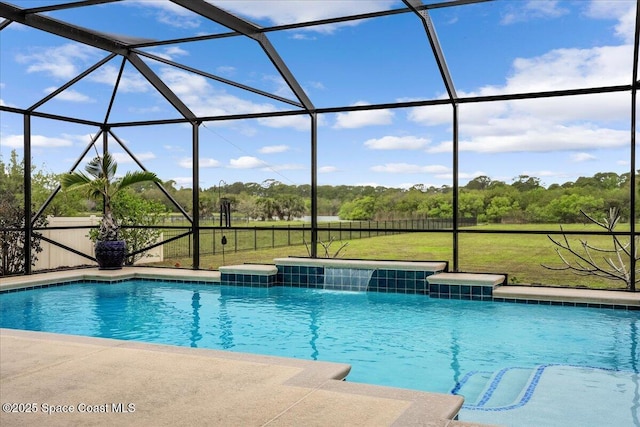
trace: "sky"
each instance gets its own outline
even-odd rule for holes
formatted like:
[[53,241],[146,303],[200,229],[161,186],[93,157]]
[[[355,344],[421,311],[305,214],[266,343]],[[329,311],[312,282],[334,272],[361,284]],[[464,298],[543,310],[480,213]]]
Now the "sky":
[[[516,0],[434,9],[430,13],[458,97],[465,97],[631,84],[634,35],[636,0],[592,1]],[[459,181],[461,185],[480,175],[510,183],[520,175],[537,176],[543,185],[568,182],[600,172],[628,173],[630,165],[630,92],[556,98],[465,104],[459,106]],[[326,108],[446,98],[446,91],[421,22],[413,13],[268,33],[267,37],[316,108]],[[439,187],[453,184],[452,106],[436,106],[322,114],[318,116],[318,185],[368,185],[407,188],[417,184]],[[273,179],[293,186],[311,183],[310,117],[303,114],[294,116],[206,122],[199,127],[200,188],[208,188],[238,181],[259,183]],[[105,57],[109,53],[13,23],[0,31],[0,105],[26,109]],[[229,31],[167,1],[131,0],[123,2],[52,12],[48,16],[122,37],[141,39],[181,38]],[[257,89],[295,100],[295,96],[258,43],[238,36],[193,43],[181,43],[139,50]],[[207,116],[297,110],[294,106],[143,57],[148,66],[198,115]],[[184,124],[113,128],[113,132],[147,168],[180,187],[192,187],[192,127]],[[226,0],[210,2],[263,27],[405,7],[401,1]],[[32,162],[37,168],[54,173],[68,172],[99,129],[90,126],[32,118]],[[42,112],[104,122],[122,59],[116,57],[35,110]],[[180,118],[180,114],[127,62],[119,90],[109,114],[109,123]],[[23,121],[21,115],[0,111],[0,155],[6,161],[14,148],[22,157]],[[112,137],[108,146],[120,164],[119,173],[138,168]],[[43,6],[54,2],[35,0],[13,0],[12,4],[22,8]],[[96,153],[91,149],[84,162]]]

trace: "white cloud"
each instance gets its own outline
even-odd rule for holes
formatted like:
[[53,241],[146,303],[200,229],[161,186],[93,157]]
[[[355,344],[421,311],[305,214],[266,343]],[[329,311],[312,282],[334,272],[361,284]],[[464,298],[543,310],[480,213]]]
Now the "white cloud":
[[306,34],[296,33],[291,36],[292,39],[297,40],[316,40],[317,38],[317,37]]
[[1,97],[0,100],[0,106],[11,107],[17,107],[16,105],[5,102]]
[[[388,10],[398,2],[394,0],[370,0],[366,1],[356,0],[329,1],[323,0],[307,0],[300,2],[273,0],[262,0],[257,8],[254,0],[236,0],[232,2],[228,1],[215,0],[210,2],[229,11],[237,13],[252,20],[261,21],[265,20],[269,23],[277,25],[311,21],[345,15],[352,15],[376,11]],[[338,27],[358,25],[359,21],[353,21],[346,23],[326,25],[306,30],[329,33],[334,32]]]
[[143,108],[133,107],[129,106],[127,109],[129,112],[137,114],[150,114],[157,113],[163,111],[163,109],[158,106],[151,106]]
[[386,136],[378,139],[370,139],[364,142],[364,145],[368,148],[374,150],[418,150],[424,148],[430,141],[425,138],[421,138],[413,136],[404,136],[400,137],[392,136]]
[[384,165],[378,165],[371,167],[371,170],[375,172],[394,173],[420,173],[441,174],[449,172],[450,168],[440,165],[434,165],[422,166],[413,164],[403,163],[388,163]]
[[230,66],[218,66],[216,69],[217,73],[225,75],[232,75],[236,73],[236,67]]
[[275,128],[292,128],[296,130],[303,131],[309,131],[311,128],[311,123],[308,116],[304,115],[291,115],[287,116],[264,118],[259,118],[258,121],[261,125],[268,127]]
[[633,42],[635,22],[635,2],[631,1],[627,1],[611,0],[607,1],[601,0],[594,0],[589,3],[586,13],[588,17],[595,19],[612,19],[618,21],[615,27],[615,34],[625,42],[629,44]]
[[514,6],[509,8],[508,12],[503,16],[502,23],[506,25],[518,22],[528,21],[536,19],[544,19],[557,18],[570,12],[568,9],[560,7],[558,0],[530,0],[526,2],[518,2]]
[[320,90],[324,90],[326,89],[325,85],[321,82],[317,81],[312,81],[307,83],[308,86],[314,89]]
[[536,57],[515,59],[512,65],[512,76],[508,78],[506,86],[502,87],[484,87],[482,92],[508,93],[534,91],[557,90],[581,87],[595,87],[620,84],[628,84],[631,79],[630,73],[633,53],[631,44],[618,46],[605,46],[586,49],[572,48],[555,49]]
[[[71,89],[67,89],[62,92],[54,97],[54,99],[58,100],[74,102],[87,103],[91,103],[96,102],[94,99],[86,95]],[[50,87],[45,89],[45,93],[49,94],[53,92],[59,88],[54,87]]]
[[407,114],[408,120],[428,126],[446,124],[450,124],[453,119],[453,108],[449,105],[436,105],[434,106],[427,106],[410,108]]
[[[116,160],[118,164],[129,163],[133,163],[134,161],[127,153],[121,152],[112,152],[112,157]],[[135,157],[141,162],[153,159],[157,156],[152,152],[144,152],[142,153],[134,153]]]
[[306,169],[306,166],[301,164],[283,164],[279,165],[270,165],[267,167],[265,167],[261,170],[266,171],[275,171],[296,170],[302,170]]
[[199,16],[178,5],[168,1],[130,0],[130,1],[122,3],[128,6],[134,6],[150,10],[154,10],[155,19],[159,22],[175,28],[194,29],[199,27],[202,20]]
[[220,162],[215,159],[211,158],[203,158],[199,160],[199,164],[200,168],[215,168],[220,166]]
[[265,162],[264,162],[259,159],[255,157],[249,156],[243,156],[236,159],[230,159],[230,167],[240,169],[250,169],[261,168],[265,166]]
[[[76,146],[86,147],[86,145],[92,141],[95,135],[96,134],[70,134],[64,133],[61,135],[64,139],[68,139],[74,142]],[[101,144],[98,145],[101,146]]]
[[261,78],[270,83],[273,89],[270,92],[279,96],[290,99],[296,99],[294,94],[282,76],[278,75],[266,75]]
[[27,73],[36,73],[41,72],[49,75],[57,79],[70,79],[74,77],[88,64],[96,60],[99,56],[94,48],[74,43],[70,43],[55,47],[34,47],[30,49],[28,53],[22,53],[15,56],[18,63],[28,64]]
[[[464,180],[470,180],[476,178],[480,176],[486,176],[487,174],[486,172],[482,171],[476,171],[474,172],[459,172],[459,179]],[[445,177],[449,179],[453,179],[453,173],[449,173],[451,174],[438,175],[441,177]]]
[[373,188],[380,186],[380,184],[372,181],[368,182],[361,182],[353,184],[356,186],[369,187],[375,187]]
[[[200,168],[216,168],[221,166],[221,164],[218,160],[211,158],[199,158],[199,164]],[[182,158],[178,163],[179,166],[187,169],[191,169],[193,165],[192,158]]]
[[163,147],[165,150],[173,152],[182,152],[184,151],[184,147],[165,144]]
[[259,153],[267,154],[280,153],[288,151],[290,147],[286,145],[274,145],[272,146],[265,146],[259,149]]
[[[121,77],[119,84],[119,90],[128,93],[143,93],[149,91],[152,87],[143,76],[136,72],[128,70],[125,70]],[[109,65],[105,65],[88,76],[88,79],[95,82],[105,84],[110,86],[114,86],[118,78],[119,71],[116,67]]]
[[189,52],[183,49],[178,46],[170,46],[172,47],[167,47],[165,50],[165,54],[172,56],[170,57],[180,56],[184,56],[189,55]]
[[418,183],[401,183],[396,186],[394,186],[394,187],[406,190],[408,190],[415,186]]
[[[276,111],[275,107],[269,103],[260,104],[245,100],[229,94],[221,90],[214,90],[206,78],[169,67],[163,67],[160,71],[160,75],[164,81],[171,89],[195,114],[202,116],[210,116],[270,112]],[[308,117],[302,116],[289,116],[257,120],[264,125],[274,127],[290,127],[308,130],[310,127]]]
[[[41,135],[31,135],[31,147],[54,148],[72,146],[73,144],[70,138],[62,138],[48,137]],[[7,136],[0,136],[0,146],[4,146],[12,148],[23,148],[24,135],[9,135]]]
[[[333,127],[336,129],[351,129],[377,125],[388,125],[392,123],[394,115],[393,111],[386,109],[382,110],[356,111],[336,114],[336,122]],[[355,106],[359,106],[370,105],[364,102],[358,102],[352,105]]]
[[191,187],[192,183],[193,182],[192,177],[175,177],[170,179],[176,183],[176,187],[179,189],[183,187]]
[[526,171],[526,170],[522,172],[522,175],[524,175],[543,178],[541,177],[552,177],[563,176],[566,174],[563,172],[556,172],[548,170],[530,171]]
[[[550,152],[564,150],[580,150],[618,148],[628,145],[629,141],[629,135],[628,131],[603,128],[585,124],[569,125],[543,123],[544,126],[537,126],[534,119],[518,121],[516,117],[509,119],[497,119],[494,124],[499,132],[492,128],[492,123],[487,124],[488,129],[475,132],[472,130],[464,133],[473,135],[469,138],[459,140],[459,150],[484,153],[513,152]],[[426,151],[433,153],[451,152],[451,141],[446,141]]]
[[173,46],[171,47],[167,47],[161,50],[155,51],[157,50],[151,50],[148,52],[157,56],[168,60],[172,60],[177,57],[182,56],[188,56],[189,52],[177,46]]
[[210,87],[206,79],[202,76],[167,67],[163,67],[160,72],[160,75],[165,83],[168,85],[175,94],[183,98],[184,101],[188,103],[194,100],[200,101],[200,95],[210,91]]
[[[222,90],[215,90],[206,78],[169,67],[162,67],[159,72],[160,76],[173,92],[196,114],[200,116],[210,116],[272,112],[277,111],[273,104],[266,103],[261,104],[245,100],[229,94]],[[308,116],[302,115],[257,119],[257,122],[265,126],[276,128],[292,128],[298,130],[307,131],[311,128]],[[125,72],[121,80],[120,87],[124,92],[146,92],[153,88],[141,75],[130,72]],[[90,75],[91,80],[114,85],[119,71],[114,67],[105,66]],[[223,124],[227,126],[235,126],[232,122]]]
[[318,173],[330,173],[337,172],[339,169],[337,167],[333,166],[323,166],[318,168]]
[[596,160],[598,158],[597,157],[589,153],[581,152],[579,153],[574,153],[570,156],[572,162],[580,163],[581,162]]
[[[621,147],[628,143],[628,131],[618,129],[628,129],[629,112],[628,107],[628,93],[606,93],[602,94],[471,104],[461,104],[459,108],[460,128],[460,147],[461,151],[488,152],[507,152],[530,151],[548,152],[564,150],[583,151],[598,148]],[[473,92],[459,92],[460,97],[466,97],[555,90],[583,87],[595,87],[629,83],[632,55],[631,47],[626,45],[616,46],[604,46],[587,49],[556,49],[536,57],[516,59],[513,63],[512,72],[503,85],[484,86]],[[411,109],[408,114],[408,120],[425,125],[451,125],[451,108],[447,106],[430,106]],[[451,140],[429,148],[429,152],[450,152],[452,148]]]

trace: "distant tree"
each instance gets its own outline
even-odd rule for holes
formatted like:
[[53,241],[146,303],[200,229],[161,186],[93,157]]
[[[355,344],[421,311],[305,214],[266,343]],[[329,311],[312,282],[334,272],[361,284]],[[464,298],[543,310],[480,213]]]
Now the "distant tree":
[[339,212],[340,218],[344,220],[372,220],[374,215],[376,202],[374,197],[370,196],[366,196],[357,199],[352,202],[347,202],[343,204]]
[[274,179],[266,179],[260,184],[261,190],[259,195],[263,197],[273,197],[284,184]]
[[589,195],[569,194],[555,199],[550,202],[547,207],[547,210],[553,220],[565,223],[574,223],[579,221],[583,216],[580,211],[589,212],[601,211],[604,205],[603,199]]
[[487,219],[493,222],[500,222],[506,217],[514,213],[514,211],[519,210],[519,206],[517,202],[506,196],[497,196],[492,199],[487,208],[486,213]]
[[[26,242],[26,233],[19,230],[24,228],[26,224],[24,212],[24,161],[19,161],[17,153],[14,149],[10,156],[9,162],[5,164],[0,155],[0,276],[23,273],[25,269],[24,249],[26,244],[31,244],[31,265],[35,265],[38,253],[42,251],[40,240],[35,232],[29,243]],[[35,223],[35,227],[44,227],[47,223],[46,218],[40,216]]]
[[535,177],[533,177],[526,175],[520,175],[514,181],[512,185],[516,189],[521,192],[531,191],[536,189],[541,188],[540,179]]
[[284,194],[278,195],[274,198],[274,209],[277,216],[281,220],[291,221],[293,218],[301,216],[304,212],[305,208],[304,201],[301,197],[289,194]]
[[535,223],[547,223],[552,222],[556,220],[555,216],[552,214],[548,208],[548,205],[536,203],[530,203],[526,208],[524,214],[528,222]]
[[581,177],[576,180],[575,185],[578,187],[591,187],[603,190],[610,190],[620,188],[628,180],[628,175],[619,175],[613,172],[600,172],[591,177]]
[[441,201],[427,212],[428,217],[445,219],[453,217],[453,206],[451,202],[444,200],[439,200]]
[[452,196],[446,194],[438,193],[430,196],[421,202],[417,209],[419,213],[431,218],[440,218],[449,219],[453,217],[453,213]]
[[458,201],[459,205],[459,213],[461,217],[477,217],[483,212],[484,208],[484,198],[481,192],[477,191],[463,191],[460,192]]
[[[95,205],[95,203],[88,201],[80,194],[76,192],[58,192],[43,212],[43,216],[74,216],[92,209]],[[60,175],[45,172],[41,170],[34,171],[32,174],[32,203],[35,209],[39,210],[48,198],[57,187],[60,179]]]
[[471,190],[484,190],[488,189],[492,182],[492,180],[487,176],[479,176],[469,181],[465,187],[466,189]]
[[236,211],[242,215],[248,220],[258,218],[260,217],[260,211],[259,207],[257,203],[257,198],[253,196],[247,196],[240,199],[239,200],[236,207]]
[[509,187],[505,182],[497,180],[492,180],[486,189],[488,190],[492,190],[496,191],[497,190],[503,190],[508,187]]
[[[318,201],[318,215],[325,215],[334,216],[338,214],[341,205],[341,201],[337,199],[319,198]],[[310,211],[310,199],[307,199],[306,203],[305,203],[307,211]]]
[[259,197],[256,201],[258,217],[261,221],[271,220],[275,215],[275,205],[276,203],[274,199],[270,197]]
[[397,212],[406,218],[411,218],[415,216],[418,210],[419,205],[426,197],[425,193],[423,192],[423,188],[418,188],[415,186],[410,189],[399,194],[401,196],[396,205]]

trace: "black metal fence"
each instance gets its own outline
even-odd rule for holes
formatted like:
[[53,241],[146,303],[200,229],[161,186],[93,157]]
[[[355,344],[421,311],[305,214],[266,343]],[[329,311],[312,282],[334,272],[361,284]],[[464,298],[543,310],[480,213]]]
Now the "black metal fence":
[[[270,227],[239,227],[223,228],[205,227],[200,229],[200,255],[212,255],[221,254],[223,249],[222,240],[224,236],[226,243],[223,248],[227,252],[237,252],[310,244],[311,240],[311,231],[310,224],[295,224],[293,225],[274,225]],[[425,231],[453,229],[452,219],[408,219],[404,220],[366,221],[343,221],[320,223],[318,227],[318,241],[327,242],[332,240],[341,241],[397,234],[413,231]],[[164,259],[191,257],[193,249],[192,234],[164,244]],[[180,229],[168,229],[163,232],[163,239],[167,240],[185,232]],[[460,226],[476,226],[478,221],[474,218],[460,219]]]

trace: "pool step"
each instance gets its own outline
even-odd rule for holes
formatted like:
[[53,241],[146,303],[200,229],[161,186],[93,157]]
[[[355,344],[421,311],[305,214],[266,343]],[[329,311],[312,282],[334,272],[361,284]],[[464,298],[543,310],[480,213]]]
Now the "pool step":
[[463,396],[466,404],[471,404],[475,405],[479,400],[487,386],[493,376],[493,372],[481,371],[470,373],[465,376],[458,387],[451,391],[454,394]]
[[509,406],[518,404],[530,387],[529,387],[538,369],[513,367],[511,368],[506,368],[496,372],[477,372],[467,377],[465,382],[461,384],[455,394],[463,395],[465,398],[465,407],[470,408],[496,408]]

